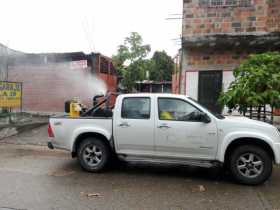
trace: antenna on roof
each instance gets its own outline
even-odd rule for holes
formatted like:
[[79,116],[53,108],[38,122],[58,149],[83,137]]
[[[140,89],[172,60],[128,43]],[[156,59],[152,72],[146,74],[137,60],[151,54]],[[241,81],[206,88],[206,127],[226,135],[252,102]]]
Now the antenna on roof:
[[90,26],[87,18],[86,18],[83,23],[84,34],[85,34],[88,44],[89,48],[91,52],[95,52],[95,46],[93,36],[93,28],[90,28]]

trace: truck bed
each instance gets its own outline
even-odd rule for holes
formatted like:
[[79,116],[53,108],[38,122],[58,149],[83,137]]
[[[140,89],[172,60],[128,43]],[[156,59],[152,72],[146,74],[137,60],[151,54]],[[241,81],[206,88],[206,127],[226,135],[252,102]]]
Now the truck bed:
[[[53,143],[54,146],[58,148],[63,149],[70,151],[72,151],[72,144],[73,146],[75,140],[79,135],[81,133],[92,132],[96,132],[103,133],[105,137],[109,139],[111,138],[112,132],[112,118],[98,117],[86,117],[72,118],[66,115],[62,115],[64,116],[58,116],[50,117],[50,124],[53,130],[54,135],[55,137]],[[94,131],[91,129],[94,127]]]

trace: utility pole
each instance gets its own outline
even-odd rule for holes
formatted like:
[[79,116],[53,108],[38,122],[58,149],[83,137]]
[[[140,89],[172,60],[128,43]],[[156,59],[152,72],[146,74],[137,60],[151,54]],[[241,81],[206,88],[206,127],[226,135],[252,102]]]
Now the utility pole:
[[8,79],[8,72],[9,56],[9,52],[8,47],[7,47],[3,45],[1,45],[0,48],[0,80],[3,81],[7,81]]
[[4,75],[4,79],[3,77],[4,81],[8,81],[8,75],[9,61],[9,50],[7,46],[6,49],[5,60]]
[[[8,47],[4,46],[5,45],[0,45],[0,81],[7,81],[8,79],[8,62],[9,54]],[[7,112],[10,110],[7,108],[2,108],[1,106],[0,111],[3,112]],[[9,116],[9,122],[11,122],[11,116]]]

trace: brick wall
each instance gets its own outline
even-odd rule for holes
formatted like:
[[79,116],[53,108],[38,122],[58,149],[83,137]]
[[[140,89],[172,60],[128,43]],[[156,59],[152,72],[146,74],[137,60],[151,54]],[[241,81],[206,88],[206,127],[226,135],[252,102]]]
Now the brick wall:
[[235,64],[239,64],[247,57],[247,53],[243,52],[239,53],[237,53],[230,51],[213,51],[197,50],[193,50],[188,54],[187,65],[192,66],[201,66],[206,65],[204,66],[215,65],[220,65]]
[[269,31],[271,32],[280,31],[280,1],[278,0],[270,0],[269,3],[268,14],[269,14],[267,23]]
[[[181,83],[180,92],[184,94],[188,94],[195,98],[198,96],[199,78],[198,80],[199,71],[223,71],[223,87],[226,89],[234,78],[232,72],[235,68],[239,66],[241,62],[253,53],[279,49],[278,42],[273,40],[279,36],[278,33],[269,33],[272,32],[280,32],[280,0],[240,0],[236,1],[220,0],[184,0],[183,17],[183,28],[182,59]],[[229,3],[237,4],[233,6],[225,5]]]
[[112,92],[116,92],[117,82],[117,77],[112,77],[111,75],[107,74],[100,73],[99,72],[98,77],[101,78],[104,82],[105,80],[107,85],[108,91]]
[[[247,51],[231,51],[224,49],[217,50],[217,49],[213,50],[209,49],[193,49],[189,50],[184,48],[182,67],[181,82],[180,92],[184,94],[185,93],[186,85],[185,76],[186,78],[186,72],[219,70],[222,71],[231,71],[238,67],[243,60],[247,58],[249,54],[254,53]],[[226,79],[223,83],[227,83]]]
[[[268,13],[268,7],[267,0],[252,0],[251,6],[229,7],[231,6],[223,7],[212,7],[208,5],[201,5],[201,2],[207,2],[207,0],[184,0],[183,21],[183,37],[195,35],[215,34],[228,33],[226,34],[245,33],[249,33],[264,32],[268,31],[267,25]],[[278,0],[274,0],[275,2],[279,2]],[[273,3],[278,5],[279,3]]]

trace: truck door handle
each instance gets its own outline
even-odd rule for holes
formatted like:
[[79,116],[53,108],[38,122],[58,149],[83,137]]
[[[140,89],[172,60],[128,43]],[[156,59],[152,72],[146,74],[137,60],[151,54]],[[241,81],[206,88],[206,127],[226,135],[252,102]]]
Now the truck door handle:
[[54,126],[58,126],[62,125],[62,122],[58,121],[56,122],[54,122]]
[[125,122],[118,125],[120,127],[129,127],[131,126],[127,123]]
[[161,124],[163,125],[159,125],[158,128],[163,129],[161,128],[166,128],[167,129],[172,128],[166,124]]

